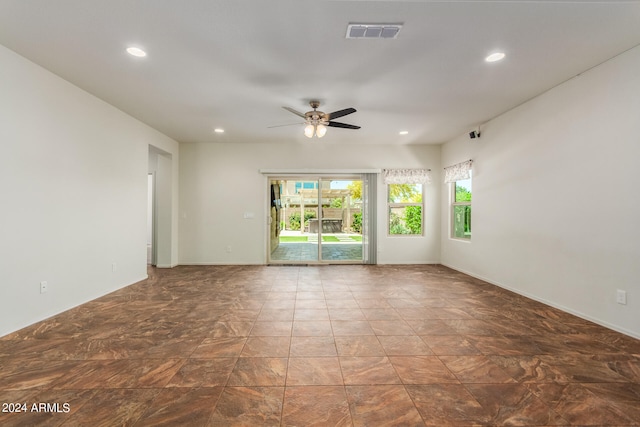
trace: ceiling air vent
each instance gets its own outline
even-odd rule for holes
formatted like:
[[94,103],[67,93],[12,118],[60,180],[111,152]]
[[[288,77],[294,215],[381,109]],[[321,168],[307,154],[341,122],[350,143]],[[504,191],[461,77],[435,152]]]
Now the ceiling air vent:
[[392,39],[396,38],[403,24],[349,24],[347,28],[346,38],[358,39],[361,38],[379,38]]

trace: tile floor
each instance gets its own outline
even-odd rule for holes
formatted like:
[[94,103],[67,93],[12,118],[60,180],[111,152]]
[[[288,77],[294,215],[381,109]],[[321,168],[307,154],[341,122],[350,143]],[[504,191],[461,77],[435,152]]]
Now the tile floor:
[[[64,425],[75,426],[415,426],[528,425],[551,426],[579,425],[618,426],[640,425],[640,342],[441,266],[328,266],[306,267],[228,266],[183,267],[167,270],[150,269],[150,278],[0,339],[0,401],[4,410],[16,410],[10,403],[27,403],[27,412],[0,412],[0,426]],[[34,403],[50,403],[44,412],[32,411]]]

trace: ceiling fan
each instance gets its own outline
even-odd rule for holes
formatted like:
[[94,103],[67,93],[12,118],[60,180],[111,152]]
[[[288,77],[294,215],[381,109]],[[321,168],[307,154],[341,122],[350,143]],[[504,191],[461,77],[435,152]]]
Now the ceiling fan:
[[305,128],[304,133],[308,138],[312,138],[314,135],[321,139],[325,135],[328,127],[335,127],[349,129],[360,129],[360,126],[357,126],[333,121],[333,119],[345,116],[357,111],[353,108],[349,108],[329,113],[325,113],[316,109],[320,106],[320,102],[316,100],[311,100],[310,105],[314,110],[303,113],[289,107],[282,107],[286,110],[304,119]]

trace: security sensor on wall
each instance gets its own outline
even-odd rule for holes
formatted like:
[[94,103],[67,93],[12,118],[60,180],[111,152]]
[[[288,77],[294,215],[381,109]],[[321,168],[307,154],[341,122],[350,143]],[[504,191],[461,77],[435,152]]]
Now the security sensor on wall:
[[469,134],[470,139],[480,138],[481,135],[479,127],[478,130],[471,131]]

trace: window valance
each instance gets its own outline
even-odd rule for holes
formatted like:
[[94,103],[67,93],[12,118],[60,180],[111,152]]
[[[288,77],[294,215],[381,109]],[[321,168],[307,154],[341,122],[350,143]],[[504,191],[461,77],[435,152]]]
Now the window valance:
[[383,182],[386,184],[423,184],[431,182],[431,169],[383,169],[382,173],[383,177]]
[[444,167],[445,175],[445,183],[449,183],[470,178],[470,169],[471,171],[473,160],[468,160],[445,168]]

